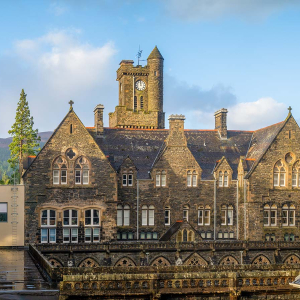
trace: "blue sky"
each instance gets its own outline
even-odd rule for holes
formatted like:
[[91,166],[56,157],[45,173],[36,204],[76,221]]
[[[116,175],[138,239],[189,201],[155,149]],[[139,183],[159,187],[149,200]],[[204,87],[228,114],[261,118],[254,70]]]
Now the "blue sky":
[[300,0],[192,0],[138,1],[114,0],[24,1],[16,0],[0,2],[0,137],[8,137],[7,132],[12,124],[21,88],[25,89],[36,127],[41,131],[54,130],[68,110],[70,98],[75,102],[74,109],[86,126],[93,126],[93,108],[100,103],[105,104],[105,126],[108,126],[108,115],[118,103],[118,86],[116,80],[116,71],[122,59],[135,59],[140,44],[145,60],[156,44],[164,57],[165,68],[164,109],[167,116],[173,113],[186,114],[186,128],[214,128],[213,112],[223,107],[228,109],[228,129],[257,129],[283,120],[287,114],[287,107],[291,104],[296,120],[300,119],[300,93],[299,89],[300,67]]

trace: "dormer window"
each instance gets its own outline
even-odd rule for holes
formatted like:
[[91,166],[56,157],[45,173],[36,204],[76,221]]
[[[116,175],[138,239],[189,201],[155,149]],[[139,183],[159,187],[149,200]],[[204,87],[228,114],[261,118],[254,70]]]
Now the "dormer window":
[[128,172],[126,171],[123,172],[122,177],[122,185],[125,186],[133,186],[133,173],[130,169]]
[[231,173],[228,171],[219,171],[218,176],[218,183],[219,187],[228,187],[229,185],[229,177]]
[[226,170],[224,173],[224,187],[228,187],[228,173]]

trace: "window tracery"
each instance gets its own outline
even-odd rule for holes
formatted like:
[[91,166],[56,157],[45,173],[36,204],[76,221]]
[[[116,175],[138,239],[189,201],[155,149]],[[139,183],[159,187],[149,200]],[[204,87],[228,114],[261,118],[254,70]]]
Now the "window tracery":
[[93,259],[91,258],[87,258],[85,259],[80,263],[78,267],[84,268],[91,267],[99,267],[99,264]]
[[270,263],[269,259],[267,258],[263,255],[258,255],[260,256],[256,257],[252,263],[254,265],[269,265]]
[[160,267],[166,266],[170,266],[170,264],[168,260],[163,257],[159,257],[155,259],[151,264],[151,266]]
[[60,156],[54,161],[53,166],[53,184],[57,185],[62,184],[67,184],[67,172],[68,166],[67,161],[64,157]]
[[300,258],[297,256],[293,254],[289,256],[285,259],[284,264],[300,264]]
[[232,256],[228,256],[224,257],[220,262],[220,265],[238,265],[238,261]]
[[184,263],[184,265],[195,266],[207,266],[208,264],[199,254],[195,253],[187,259]]
[[75,164],[75,184],[89,184],[89,164],[88,160],[84,157],[79,157],[81,158],[78,158]]
[[116,262],[118,263],[115,264],[115,266],[124,267],[133,267],[137,265],[133,262],[133,260],[132,259],[125,257],[123,258],[122,258]]
[[274,168],[273,177],[273,182],[274,186],[278,186],[282,187],[286,185],[286,170],[285,166],[281,160],[280,160],[275,164]]
[[57,267],[63,267],[63,265],[57,260],[53,258],[51,258],[48,260],[51,265],[52,266],[56,268]]

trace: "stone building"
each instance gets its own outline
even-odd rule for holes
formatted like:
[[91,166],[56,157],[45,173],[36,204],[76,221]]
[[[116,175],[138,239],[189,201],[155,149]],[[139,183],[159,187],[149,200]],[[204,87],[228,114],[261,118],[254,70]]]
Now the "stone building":
[[[76,114],[70,101],[69,111],[35,159],[27,168],[23,177],[25,186],[25,242],[49,245],[74,246],[78,244],[87,245],[118,242],[123,244],[142,243],[194,243],[251,241],[258,242],[293,242],[299,239],[300,216],[299,212],[300,172],[300,131],[290,109],[286,119],[279,123],[253,131],[227,130],[227,110],[223,108],[215,113],[215,128],[211,130],[189,130],[184,128],[185,116],[172,114],[168,119],[170,129],[164,129],[163,94],[163,58],[156,46],[148,58],[146,66],[133,66],[133,61],[123,60],[117,72],[119,84],[119,103],[114,112],[109,114],[109,127],[103,127],[103,105],[97,105],[94,110],[94,127],[85,127]],[[230,258],[228,263],[238,263],[241,259],[238,253],[236,258]],[[258,252],[250,259],[254,261],[261,259]],[[296,253],[292,259],[299,261],[299,257]],[[120,256],[115,255],[116,265]],[[277,261],[274,257],[266,260]]]

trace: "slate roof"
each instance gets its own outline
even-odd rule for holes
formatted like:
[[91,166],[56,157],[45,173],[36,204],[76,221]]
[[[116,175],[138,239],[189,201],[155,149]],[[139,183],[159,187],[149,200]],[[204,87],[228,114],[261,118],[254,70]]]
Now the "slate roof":
[[[96,138],[96,141],[107,157],[116,171],[118,169],[126,157],[130,157],[138,170],[138,179],[149,179],[149,173],[155,161],[165,146],[165,139],[167,138],[169,129],[155,129],[151,130],[141,129],[128,129],[104,128],[104,132],[103,137]],[[224,155],[231,166],[233,170],[233,178],[237,178],[237,168],[240,157],[246,155],[253,132],[249,131],[228,131],[228,140],[221,140],[217,130],[185,130],[185,134],[187,139],[187,145],[193,155],[203,170],[202,179],[209,179],[213,180],[213,171],[217,161]]]
[[157,47],[156,45],[148,57],[148,59],[152,59],[155,58],[159,59],[163,59],[163,57]]

